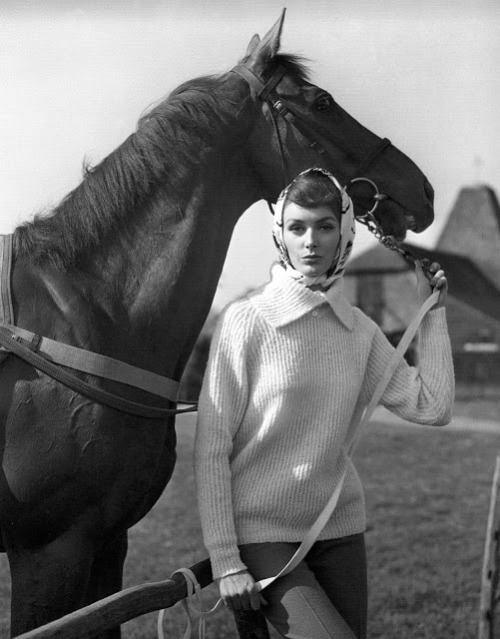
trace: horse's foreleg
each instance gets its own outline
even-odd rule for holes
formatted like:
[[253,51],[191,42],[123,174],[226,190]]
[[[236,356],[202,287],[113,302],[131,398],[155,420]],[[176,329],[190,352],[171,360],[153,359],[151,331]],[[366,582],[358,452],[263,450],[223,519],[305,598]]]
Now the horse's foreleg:
[[[126,558],[128,544],[126,531],[125,531],[112,542],[108,544],[94,556],[91,574],[86,595],[85,605],[106,597],[122,589],[123,566]],[[120,639],[121,636],[119,627],[109,630],[99,635],[99,639]]]
[[60,617],[84,605],[84,598],[90,576],[93,553],[92,544],[78,531],[70,530],[43,547],[31,548],[22,547],[19,543],[6,543],[12,581],[11,616],[11,636],[14,637]]

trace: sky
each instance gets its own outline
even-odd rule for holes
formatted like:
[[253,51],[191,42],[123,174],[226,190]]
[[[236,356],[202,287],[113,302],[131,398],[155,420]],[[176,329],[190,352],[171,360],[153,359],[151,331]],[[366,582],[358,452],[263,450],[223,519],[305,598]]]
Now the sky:
[[[307,57],[314,83],[330,91],[338,103],[356,119],[379,136],[390,138],[395,145],[413,159],[435,188],[435,223],[421,235],[408,234],[407,240],[432,248],[461,188],[485,182],[500,195],[500,73],[500,2],[494,0],[249,0],[243,3],[229,0],[1,0],[0,15],[0,232],[8,232],[40,210],[49,210],[80,181],[83,159],[97,164],[133,131],[142,111],[185,81],[196,76],[227,71],[242,57],[254,32],[263,36],[287,7],[281,50]],[[235,230],[215,301],[216,309],[266,279],[275,254],[270,235],[271,217],[263,202],[253,205],[242,217]],[[359,232],[354,255],[374,244],[366,232]]]

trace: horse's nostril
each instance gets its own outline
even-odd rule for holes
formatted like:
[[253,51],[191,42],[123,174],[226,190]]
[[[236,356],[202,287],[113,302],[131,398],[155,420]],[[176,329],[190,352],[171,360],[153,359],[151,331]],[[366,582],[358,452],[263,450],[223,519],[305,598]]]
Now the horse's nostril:
[[426,178],[424,178],[424,191],[426,196],[431,204],[433,204],[434,198],[434,189]]

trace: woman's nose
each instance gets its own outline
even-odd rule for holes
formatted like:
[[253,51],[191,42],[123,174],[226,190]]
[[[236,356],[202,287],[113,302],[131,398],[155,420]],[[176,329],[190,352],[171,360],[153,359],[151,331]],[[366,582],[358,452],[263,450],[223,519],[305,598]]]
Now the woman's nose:
[[309,248],[309,247],[313,247],[317,246],[317,241],[314,233],[312,232],[308,232],[305,237],[305,246]]

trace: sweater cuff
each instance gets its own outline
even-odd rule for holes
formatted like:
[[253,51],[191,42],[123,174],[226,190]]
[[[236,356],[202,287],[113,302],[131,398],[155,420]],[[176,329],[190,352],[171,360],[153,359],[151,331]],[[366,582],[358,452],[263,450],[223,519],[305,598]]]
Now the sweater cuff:
[[228,548],[218,550],[209,549],[210,558],[212,570],[213,579],[219,579],[228,575],[237,573],[244,570],[248,570],[247,566],[241,560],[238,549],[232,550]]
[[437,335],[447,334],[446,307],[440,307],[431,309],[424,317],[421,324],[421,331],[425,331],[426,335],[428,331]]

